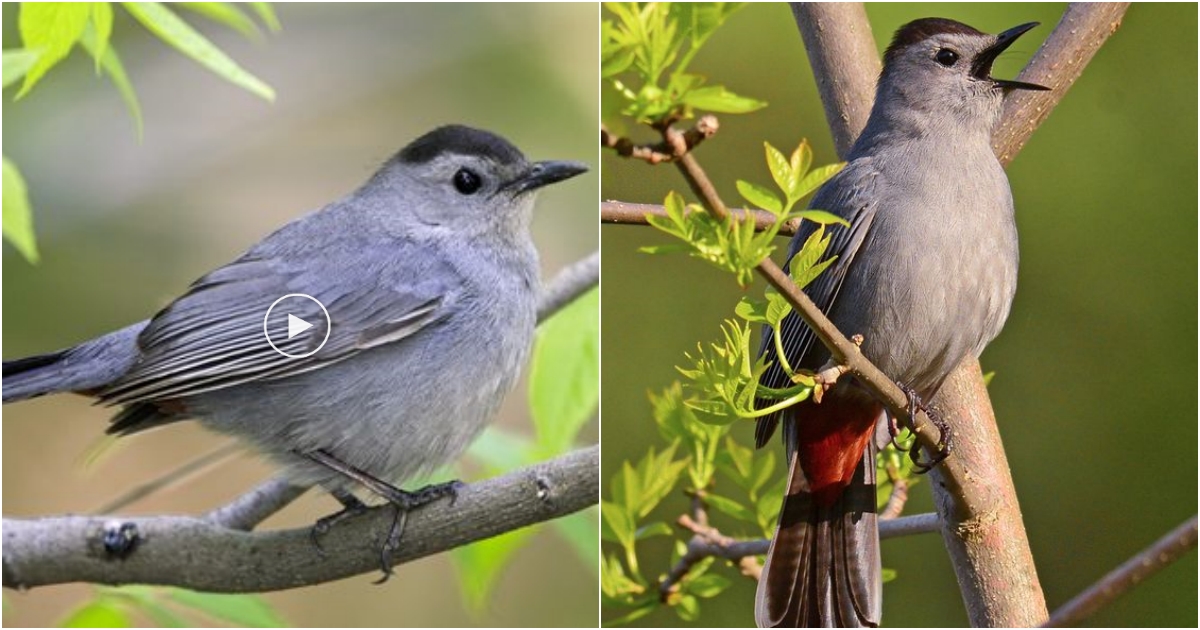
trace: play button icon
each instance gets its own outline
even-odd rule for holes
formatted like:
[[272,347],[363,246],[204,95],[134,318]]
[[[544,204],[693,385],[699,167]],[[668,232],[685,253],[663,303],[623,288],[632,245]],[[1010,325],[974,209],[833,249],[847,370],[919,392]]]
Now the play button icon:
[[318,300],[306,294],[295,293],[285,295],[275,300],[266,311],[263,322],[263,331],[268,343],[276,352],[291,358],[305,358],[318,352],[329,338],[331,324],[327,310]]
[[313,327],[313,325],[289,313],[287,317],[288,330],[286,338],[291,339],[300,333]]

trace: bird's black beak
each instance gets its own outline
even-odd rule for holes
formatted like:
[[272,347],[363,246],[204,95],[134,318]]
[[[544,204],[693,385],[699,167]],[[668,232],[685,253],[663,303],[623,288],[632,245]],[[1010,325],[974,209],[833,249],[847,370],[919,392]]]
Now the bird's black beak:
[[991,77],[992,64],[999,55],[1007,49],[1024,33],[1039,25],[1036,21],[1014,27],[999,34],[996,43],[976,56],[972,66],[971,73],[974,78],[991,82],[998,87],[1007,90],[1017,89],[1032,90],[1049,90],[1050,88],[1035,84],[1011,80],[996,79]]
[[503,188],[517,195],[537,189],[578,175],[587,171],[588,167],[582,163],[570,161],[541,161],[533,164],[523,173],[516,178],[508,182]]

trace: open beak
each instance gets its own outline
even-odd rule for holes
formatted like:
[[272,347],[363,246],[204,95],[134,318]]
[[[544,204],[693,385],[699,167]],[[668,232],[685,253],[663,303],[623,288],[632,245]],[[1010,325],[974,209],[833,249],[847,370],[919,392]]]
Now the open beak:
[[992,65],[996,58],[1007,49],[1024,33],[1039,25],[1036,21],[1014,27],[999,34],[996,43],[975,57],[971,70],[972,76],[979,80],[991,81],[995,85],[1006,90],[1016,89],[1033,90],[1049,90],[1050,88],[1041,85],[1011,80],[994,79],[991,75]]
[[530,168],[515,179],[508,182],[503,188],[511,191],[513,195],[519,195],[575,176],[587,171],[588,167],[582,163],[570,161],[542,161],[532,164]]

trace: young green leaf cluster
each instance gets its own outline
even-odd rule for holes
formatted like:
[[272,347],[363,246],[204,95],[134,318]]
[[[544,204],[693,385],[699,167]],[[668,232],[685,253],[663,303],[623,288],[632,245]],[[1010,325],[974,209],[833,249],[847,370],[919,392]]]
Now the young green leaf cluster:
[[[3,50],[2,85],[4,89],[18,81],[24,80],[15,97],[20,100],[54,67],[68,56],[78,43],[93,59],[97,74],[104,73],[114,82],[134,121],[140,139],[142,132],[142,115],[139,102],[111,39],[114,15],[111,2],[24,2],[20,7],[18,25],[23,47]],[[274,91],[266,84],[243,69],[166,5],[158,2],[127,2],[122,5],[132,17],[165,42],[225,79],[269,101],[274,99]],[[15,165],[6,157],[4,162],[3,234],[30,263],[38,260],[31,208],[23,177]],[[227,26],[249,37],[259,36],[259,30],[255,22],[232,2],[188,2],[175,5]],[[279,21],[268,2],[250,2],[250,8],[270,31],[280,30]]]
[[[652,514],[683,480],[685,493],[704,510],[710,507],[740,522],[745,534],[761,537],[772,526],[779,509],[778,494],[783,488],[764,489],[768,481],[775,478],[773,453],[760,458],[728,437],[728,427],[700,421],[693,409],[684,403],[681,386],[676,382],[659,396],[650,395],[660,435],[670,444],[660,452],[653,447],[635,464],[626,463],[610,483],[610,499],[602,501],[602,539],[620,546],[622,554],[606,554],[601,565],[601,589],[606,604],[633,610],[611,624],[629,623],[665,604],[686,620],[695,620],[699,613],[699,599],[715,597],[730,585],[728,578],[708,571],[716,558],[710,557],[698,561],[665,593],[659,590],[664,577],[649,581],[639,568],[637,544],[650,538],[674,534],[665,521],[649,519]],[[718,473],[747,495],[750,508],[743,501],[714,493]],[[687,545],[681,540],[674,541],[671,564],[678,564],[687,553]]]
[[764,102],[735,94],[721,85],[705,85],[706,77],[686,71],[694,56],[708,39],[744,3],[613,3],[603,5],[615,19],[602,21],[601,30],[602,51],[602,75],[623,97],[626,103],[621,113],[651,125],[691,118],[696,110],[724,113],[746,113],[766,106]]

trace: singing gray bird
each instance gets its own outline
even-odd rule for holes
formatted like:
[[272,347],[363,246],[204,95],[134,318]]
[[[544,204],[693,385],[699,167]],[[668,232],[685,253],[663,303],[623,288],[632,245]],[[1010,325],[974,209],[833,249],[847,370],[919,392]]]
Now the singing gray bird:
[[[360,482],[406,509],[453,490],[449,484],[416,495],[392,487],[456,458],[495,414],[503,398],[514,387],[533,340],[540,286],[537,254],[529,231],[536,190],[586,171],[584,164],[562,161],[529,162],[512,143],[485,131],[455,125],[437,128],[403,148],[357,191],[277,230],[234,261],[200,278],[181,296],[150,319],[68,349],[3,363],[3,403],[59,392],[77,392],[121,408],[107,431],[123,436],[189,418],[248,443],[282,464],[293,483],[324,486],[352,512],[363,508],[350,489]],[[276,299],[303,293],[321,303],[293,298],[272,309]]]
[[[847,156],[848,165],[815,194],[810,207],[831,211],[851,223],[849,229],[834,228],[828,255],[837,261],[804,290],[844,334],[863,334],[862,353],[886,374],[921,400],[930,400],[953,369],[967,357],[976,357],[1001,330],[1017,287],[1018,247],[1010,185],[991,147],[992,132],[999,119],[1004,93],[1013,89],[1044,90],[1042,86],[991,77],[993,60],[1036,23],[1021,25],[994,36],[952,20],[927,17],[900,27],[885,54],[874,105],[865,128]],[[843,379],[817,404],[801,404],[759,420],[755,441],[762,448],[781,423],[790,473],[779,521],[757,589],[755,616],[758,626],[877,627],[881,614],[881,573],[875,489],[876,426],[884,418],[882,405],[851,379]],[[782,322],[783,348],[792,367],[819,369],[831,355],[794,313]],[[764,343],[762,353],[772,365],[760,382],[778,389],[791,384],[778,362],[773,343]],[[788,259],[798,251],[814,228],[810,224],[793,238]]]

